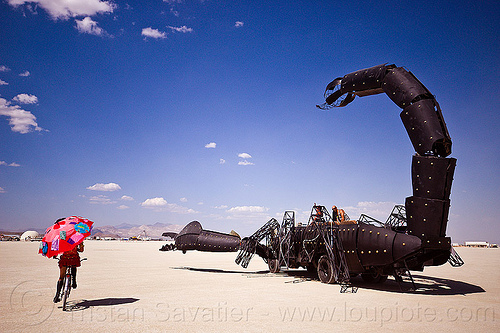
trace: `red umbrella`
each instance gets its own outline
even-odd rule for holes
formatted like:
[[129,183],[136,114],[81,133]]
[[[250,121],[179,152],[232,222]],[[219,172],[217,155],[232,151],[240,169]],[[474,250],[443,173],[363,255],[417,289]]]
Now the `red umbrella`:
[[39,253],[49,258],[72,249],[82,242],[86,237],[90,236],[92,226],[94,222],[79,216],[71,216],[57,222],[46,230],[45,234],[40,244]]

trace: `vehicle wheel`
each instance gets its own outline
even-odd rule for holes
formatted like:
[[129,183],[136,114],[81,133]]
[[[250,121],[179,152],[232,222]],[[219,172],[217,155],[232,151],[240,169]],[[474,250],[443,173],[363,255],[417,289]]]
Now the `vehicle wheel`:
[[325,255],[324,255],[319,259],[317,269],[318,276],[321,282],[324,283],[331,284],[335,282],[336,281],[335,276],[335,272],[334,267],[332,263],[329,258]]
[[370,283],[382,283],[386,281],[388,276],[386,275],[382,275],[378,273],[364,273],[360,275],[364,281]]
[[65,311],[66,309],[67,300],[69,297],[71,286],[70,282],[70,278],[66,277],[65,278],[65,279],[63,287],[63,297],[62,299],[63,303],[62,310]]
[[268,264],[269,269],[271,273],[278,273],[280,271],[280,267],[278,259],[269,259]]

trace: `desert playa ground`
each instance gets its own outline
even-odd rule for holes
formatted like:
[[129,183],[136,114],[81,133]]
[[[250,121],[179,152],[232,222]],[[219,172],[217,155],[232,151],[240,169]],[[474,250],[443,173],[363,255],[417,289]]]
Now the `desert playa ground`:
[[423,272],[414,272],[417,291],[407,291],[412,285],[408,282],[403,285],[403,291],[391,277],[384,285],[370,286],[357,277],[352,282],[359,287],[356,293],[340,293],[340,285],[326,285],[308,277],[302,269],[274,275],[268,272],[266,264],[258,257],[253,258],[247,270],[233,263],[237,253],[163,252],[158,250],[164,242],[87,241],[83,257],[89,258],[78,271],[78,288],[71,292],[69,311],[63,312],[60,303],[52,304],[58,272],[57,261],[37,255],[38,242],[0,242],[0,332],[52,332],[85,331],[100,332],[110,331],[131,332],[139,331],[156,332],[289,332],[350,331],[461,332],[500,332],[500,249],[456,248],[466,265],[454,269],[449,264],[428,268]]

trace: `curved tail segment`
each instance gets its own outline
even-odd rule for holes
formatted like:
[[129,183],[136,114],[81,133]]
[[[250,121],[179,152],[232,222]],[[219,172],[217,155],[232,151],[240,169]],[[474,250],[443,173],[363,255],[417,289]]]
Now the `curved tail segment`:
[[328,84],[324,95],[326,103],[317,107],[324,109],[347,106],[357,96],[362,97],[385,92],[393,102],[402,109],[400,116],[402,120],[416,153],[412,161],[412,174],[413,196],[406,198],[405,204],[407,219],[407,232],[424,240],[429,244],[433,243],[442,244],[438,238],[445,237],[449,211],[451,186],[456,162],[456,158],[446,158],[451,152],[452,143],[439,105],[427,88],[410,72],[403,68],[392,65],[383,64],[351,73],[336,79]]
[[184,253],[188,250],[194,250],[212,252],[235,252],[239,250],[241,242],[241,240],[239,236],[232,234],[226,234],[208,230],[204,230],[198,221],[193,221],[186,225],[174,238],[176,247],[179,250],[183,251]]

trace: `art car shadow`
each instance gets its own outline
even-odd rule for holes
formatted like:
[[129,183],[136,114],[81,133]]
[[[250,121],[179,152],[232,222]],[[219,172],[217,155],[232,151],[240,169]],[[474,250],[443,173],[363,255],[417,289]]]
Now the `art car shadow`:
[[[413,274],[416,290],[413,290],[413,286],[409,277],[404,277],[403,282],[399,283],[391,276],[383,283],[370,283],[363,281],[360,276],[352,278],[350,282],[353,287],[361,289],[367,289],[398,293],[403,293],[427,295],[460,295],[486,292],[482,287],[466,282],[429,276],[419,275]],[[292,270],[285,270],[278,273],[271,273],[267,270],[251,272],[215,269],[188,267],[170,267],[173,269],[181,269],[200,272],[215,273],[238,274],[244,275],[248,277],[267,277],[271,276],[282,277],[292,277],[293,280],[284,281],[286,283],[297,283],[309,281],[321,283],[316,273],[302,269]]]
[[102,299],[86,300],[70,301],[67,305],[67,311],[79,311],[87,309],[92,307],[111,306],[127,304],[133,303],[139,300],[135,298],[100,298]]
[[364,282],[360,277],[358,277],[351,279],[351,284],[359,288],[377,290],[389,292],[428,295],[461,295],[485,292],[485,291],[482,287],[466,282],[429,276],[417,275],[413,275],[413,279],[415,284],[415,291],[409,277],[404,277],[403,282],[399,283],[392,277],[389,277],[385,283],[377,284]]
[[199,272],[214,273],[235,274],[239,274],[245,276],[249,278],[270,277],[291,277],[295,279],[290,281],[284,281],[288,283],[292,282],[295,283],[317,279],[319,281],[316,275],[305,270],[289,270],[281,271],[277,273],[272,273],[268,270],[253,271],[231,270],[227,270],[207,268],[203,268],[189,267],[184,266],[180,267],[169,267],[172,269],[180,269]]
[[189,267],[183,266],[181,267],[171,267],[169,268],[174,269],[187,270],[200,272],[215,273],[238,274],[242,274],[246,275],[250,274],[251,276],[252,274],[263,275],[269,273],[269,270],[251,272],[253,271],[245,272],[247,271],[235,271],[231,270],[213,269],[203,268]]

